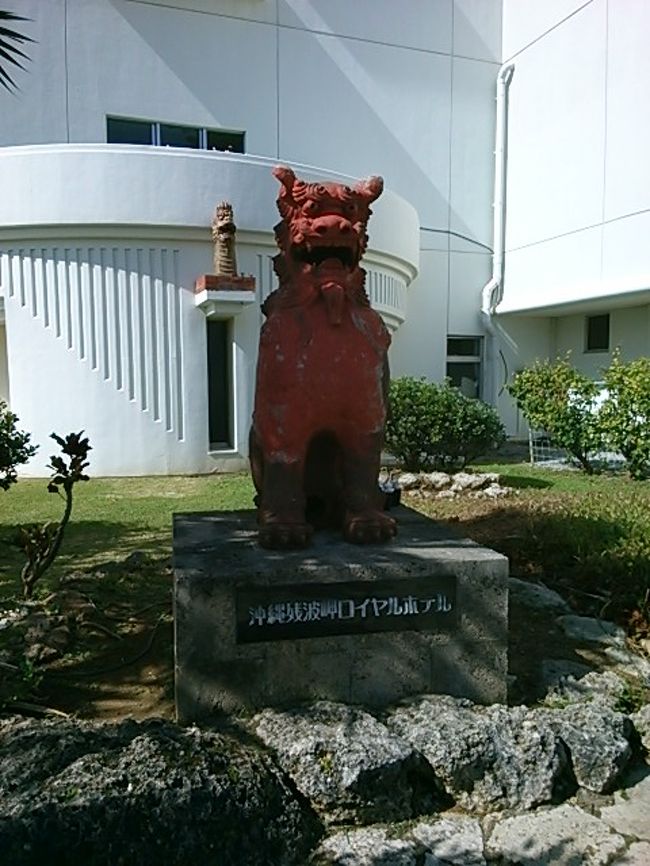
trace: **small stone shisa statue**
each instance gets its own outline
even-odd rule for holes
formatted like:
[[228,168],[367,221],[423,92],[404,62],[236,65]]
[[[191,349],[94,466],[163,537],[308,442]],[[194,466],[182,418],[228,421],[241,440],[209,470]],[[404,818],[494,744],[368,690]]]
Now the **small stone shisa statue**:
[[236,236],[236,226],[234,220],[232,204],[223,200],[217,205],[212,222],[212,235],[214,243],[214,274],[220,276],[234,277],[238,276],[236,258],[235,240]]

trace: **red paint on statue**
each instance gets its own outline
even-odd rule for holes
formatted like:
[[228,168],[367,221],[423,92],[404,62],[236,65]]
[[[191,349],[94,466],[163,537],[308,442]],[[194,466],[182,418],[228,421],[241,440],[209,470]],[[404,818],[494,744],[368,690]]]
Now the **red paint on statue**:
[[396,533],[396,522],[385,513],[377,482],[386,413],[388,375],[387,350],[391,339],[381,317],[371,308],[364,288],[365,272],[358,264],[367,246],[366,228],[372,203],[381,193],[384,181],[376,176],[353,187],[330,183],[316,184],[299,181],[288,167],[277,167],[273,172],[282,185],[277,203],[282,219],[274,230],[280,251],[273,263],[280,284],[261,307],[267,319],[261,331],[250,454],[257,498],[261,545],[272,548],[306,547],[315,526],[339,526],[349,541],[362,543],[386,540]]

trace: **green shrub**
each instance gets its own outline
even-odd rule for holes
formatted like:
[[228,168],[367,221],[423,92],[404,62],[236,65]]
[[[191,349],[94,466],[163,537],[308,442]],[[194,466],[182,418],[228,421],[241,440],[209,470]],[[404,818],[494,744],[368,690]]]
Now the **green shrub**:
[[16,466],[26,463],[36,452],[36,447],[29,444],[30,434],[18,430],[16,426],[18,419],[16,415],[9,411],[5,403],[0,400],[0,489],[7,490],[17,479]]
[[611,448],[621,453],[626,459],[630,475],[637,480],[650,474],[650,359],[646,357],[639,358],[628,363],[623,363],[617,351],[613,357],[610,367],[603,371],[604,382],[607,393],[601,412],[601,420],[604,432]]
[[410,471],[459,468],[486,451],[501,444],[505,437],[504,430],[495,410],[481,401],[466,397],[447,383],[439,385],[423,379],[403,377],[391,381],[389,397],[390,410],[386,426],[386,448]]
[[534,366],[517,373],[508,389],[531,427],[545,430],[553,444],[566,450],[588,474],[595,470],[589,455],[603,449],[603,438],[597,408],[600,387],[586,375],[572,367],[566,358],[550,362],[536,362]]
[[509,557],[512,573],[541,573],[549,584],[579,594],[582,603],[593,598],[594,615],[623,622],[629,621],[634,611],[639,623],[650,622],[650,514],[648,495],[643,489],[607,489],[611,479],[603,479],[602,485],[591,487],[588,493],[548,496],[529,501],[519,514],[520,520],[515,530],[510,526],[506,538],[491,541],[492,545]]

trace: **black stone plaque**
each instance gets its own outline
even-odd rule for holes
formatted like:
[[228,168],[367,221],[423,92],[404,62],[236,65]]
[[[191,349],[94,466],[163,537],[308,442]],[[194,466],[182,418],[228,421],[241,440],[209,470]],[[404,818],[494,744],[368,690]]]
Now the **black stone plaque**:
[[269,587],[245,586],[236,590],[237,643],[295,639],[389,631],[438,631],[454,625],[457,620],[455,575],[407,579],[344,583],[294,584]]

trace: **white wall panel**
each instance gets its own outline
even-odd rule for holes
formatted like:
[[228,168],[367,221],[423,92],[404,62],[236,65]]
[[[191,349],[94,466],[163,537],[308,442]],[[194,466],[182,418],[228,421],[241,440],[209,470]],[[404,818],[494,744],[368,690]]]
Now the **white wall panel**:
[[503,0],[503,57],[505,61],[559,24],[578,10],[587,5],[593,0],[540,0]]
[[611,363],[612,353],[615,348],[620,347],[624,359],[629,360],[641,356],[650,354],[650,306],[645,305],[610,310],[610,352],[584,352],[586,321],[586,314],[565,316],[556,320],[555,333],[555,355],[564,356],[567,352],[571,352],[571,363],[583,372],[595,379],[602,379],[603,369]]
[[435,250],[425,250],[421,255],[419,275],[408,288],[407,317],[405,322],[394,335],[389,357],[392,377],[405,375],[424,376],[440,382],[445,376],[447,323],[448,272],[447,253]]
[[603,265],[602,276],[603,282],[609,285],[614,293],[650,288],[650,244],[647,240],[650,236],[650,212],[645,212],[607,223],[603,227]]
[[501,42],[502,4],[501,0],[454,0],[453,45],[453,54],[470,58],[501,63]]
[[348,0],[279,0],[279,24],[306,30],[432,51],[452,53],[452,10],[453,0],[402,0],[398,5],[392,0],[374,0],[370,3],[352,3]]
[[[450,229],[488,245],[492,244],[492,209],[494,174],[494,161],[493,148],[495,119],[494,102],[498,67],[483,62],[454,58],[453,63],[450,206]],[[452,249],[465,249],[463,242],[452,235],[450,242]]]
[[451,58],[443,56],[291,30],[281,30],[280,35],[280,155],[282,159],[304,161],[356,176],[382,173],[389,187],[407,198],[418,210],[422,224],[437,228],[448,228],[450,86]]
[[449,334],[462,335],[481,335],[485,328],[480,313],[482,288],[490,279],[492,272],[492,257],[488,254],[469,252],[450,252],[450,277],[447,330]]
[[601,282],[601,252],[602,228],[597,227],[533,245],[507,254],[503,299],[498,308],[499,313],[519,310],[536,309],[591,297]]
[[611,343],[612,347],[620,347],[624,360],[631,360],[643,356],[650,357],[650,304],[641,306],[613,310],[610,316],[610,323]]
[[586,320],[585,313],[558,317],[554,323],[553,357],[564,357],[570,352],[570,363],[593,379],[602,379],[602,368],[608,365],[611,359],[610,352],[584,352]]
[[144,5],[168,7],[207,14],[239,18],[270,23],[275,23],[277,14],[277,0],[113,0],[121,5],[125,2]]
[[514,75],[510,87],[510,105],[508,139],[507,248],[511,249],[596,224],[602,221],[604,179],[605,133],[606,0],[594,0],[588,6],[547,35],[517,58]]
[[609,0],[607,88],[607,144],[605,218],[610,219],[637,211],[650,208],[650,116],[648,109],[648,82],[650,78],[650,53],[648,46],[650,31],[650,4],[642,2],[629,3],[622,0]]
[[22,62],[26,69],[22,70],[7,64],[7,68],[19,89],[15,92],[10,92],[0,87],[0,146],[15,144],[31,144],[67,141],[65,65],[66,61],[65,0],[5,0],[2,5],[3,10],[10,11],[32,20],[25,22],[16,22],[9,27],[35,40],[34,44],[28,43],[22,48],[31,60]]
[[71,142],[106,141],[106,114],[247,131],[246,146],[249,152],[272,156],[276,153],[277,139],[276,40],[274,28],[257,23],[132,2],[109,3],[74,0],[74,14],[69,14],[69,42],[76,47],[69,57]]

